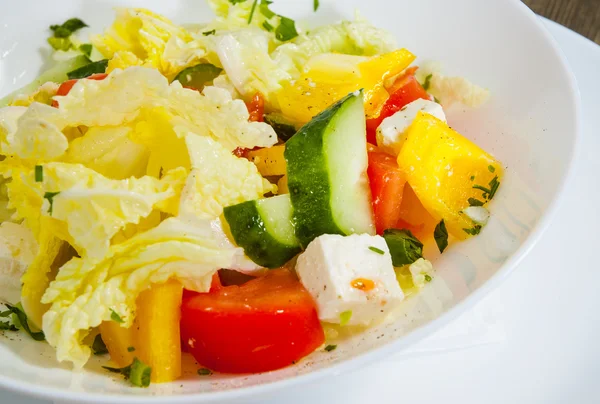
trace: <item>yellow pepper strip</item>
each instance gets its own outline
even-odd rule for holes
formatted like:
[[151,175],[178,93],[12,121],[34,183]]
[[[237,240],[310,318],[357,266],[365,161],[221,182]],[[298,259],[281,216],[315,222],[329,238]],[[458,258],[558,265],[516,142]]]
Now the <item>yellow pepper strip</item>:
[[443,219],[449,232],[458,239],[466,239],[475,225],[472,220],[462,213],[462,209],[468,208],[473,200],[485,205],[488,201],[490,195],[478,188],[489,189],[493,183],[501,181],[503,174],[503,168],[500,162],[473,143],[452,129],[444,122],[426,113],[420,112],[407,131],[406,139],[398,157],[399,166],[407,174],[408,182],[427,211],[438,221]]
[[137,299],[136,323],[137,327],[137,342],[135,355],[146,364],[152,368],[151,382],[160,383],[169,382],[175,380],[181,376],[180,314],[183,289],[180,283],[174,280],[160,285],[154,285],[148,290],[141,293]]
[[280,178],[277,184],[279,194],[289,194],[288,182],[288,178],[287,175],[284,175],[284,176]]
[[254,151],[252,151],[247,154],[249,160],[253,162],[262,176],[280,176],[286,174],[286,162],[284,156],[285,145],[277,145],[268,148],[264,148]]
[[135,324],[128,328],[121,327],[120,323],[113,321],[104,321],[99,327],[103,341],[105,344],[110,355],[112,361],[120,367],[124,367],[130,365],[133,361],[135,355],[136,335],[137,327]]

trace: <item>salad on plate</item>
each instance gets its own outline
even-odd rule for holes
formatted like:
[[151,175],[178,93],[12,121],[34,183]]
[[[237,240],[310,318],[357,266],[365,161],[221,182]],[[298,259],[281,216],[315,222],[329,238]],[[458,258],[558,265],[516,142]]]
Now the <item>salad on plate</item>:
[[490,216],[488,205],[498,191],[503,175],[502,163],[448,126],[445,110],[454,103],[476,108],[488,99],[488,91],[460,77],[446,77],[434,66],[414,66],[415,54],[398,46],[392,35],[360,18],[315,28],[272,11],[270,0],[208,0],[217,17],[207,23],[183,26],[145,9],[117,8],[114,23],[100,34],[85,36],[86,23],[77,17],[50,27],[48,43],[53,49],[54,66],[25,87],[0,100],[0,241],[3,308],[0,312],[0,333],[24,332],[55,349],[56,359],[82,369],[93,355],[107,355],[105,370],[123,375],[134,387],[173,381],[182,376],[182,355],[192,354],[199,366],[198,374],[264,372],[291,366],[316,350],[331,351],[336,348],[335,329],[359,333],[391,318],[404,301],[436,278],[432,263],[423,256],[424,244],[434,243],[442,254],[449,244],[480,234]]

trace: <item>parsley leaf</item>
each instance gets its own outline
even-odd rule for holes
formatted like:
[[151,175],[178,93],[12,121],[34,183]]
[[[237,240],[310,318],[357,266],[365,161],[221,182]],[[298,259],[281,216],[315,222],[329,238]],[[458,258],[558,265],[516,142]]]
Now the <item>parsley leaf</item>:
[[133,352],[135,351],[135,347],[131,346],[127,348],[128,353],[129,352]]
[[214,30],[203,32],[202,31],[202,35],[205,36],[215,35],[216,33],[216,29],[212,29]]
[[89,58],[91,54],[92,50],[92,45],[90,44],[82,44],[79,48],[79,49],[83,54]]
[[53,32],[55,38],[67,38],[75,32],[85,27],[89,26],[81,20],[77,18],[72,18],[59,25],[51,25],[50,28]]
[[15,325],[10,323],[7,321],[0,321],[0,330],[14,331],[18,331],[18,329]]
[[47,192],[44,194],[44,198],[48,200],[50,205],[48,212],[51,216],[52,215],[53,209],[53,198],[61,192]]
[[43,166],[39,165],[36,165],[35,168],[35,182],[43,182]]
[[276,38],[282,42],[289,41],[299,35],[296,29],[294,20],[280,15],[280,23],[275,32]]
[[147,387],[150,385],[150,381],[152,369],[151,367],[145,364],[136,357],[135,357],[132,363],[126,367],[120,368],[115,368],[103,366],[103,368],[113,373],[118,373],[124,376],[126,380],[130,380],[131,384],[137,387]]
[[432,74],[428,74],[430,75],[426,76],[423,86],[423,89],[426,91],[428,91],[430,87],[431,84],[431,80],[433,75]]
[[495,167],[493,165],[489,165],[488,168],[488,170],[492,173],[496,172],[495,171]]
[[428,274],[425,274],[424,277],[425,281],[429,283],[430,282],[432,281],[432,277]]
[[330,352],[336,349],[337,347],[337,345],[328,345],[325,347],[325,351]]
[[95,338],[92,345],[92,350],[94,355],[103,355],[108,353],[108,350],[102,338],[101,334],[97,334]]
[[319,0],[313,0],[313,9],[315,13],[318,9],[320,4],[319,5]]
[[473,207],[477,207],[485,205],[483,204],[485,203],[475,198],[469,198],[468,200],[469,206]]
[[408,230],[388,229],[383,232],[383,236],[388,246],[392,258],[392,262],[395,267],[399,267],[411,264],[423,257],[423,244]]
[[117,313],[112,309],[111,310],[111,320],[116,322],[119,323],[124,323],[124,322],[120,315]]
[[370,245],[369,250],[370,250],[378,254],[383,255],[386,253],[382,250],[378,248],[371,246]]
[[261,0],[261,2],[259,6],[259,10],[264,17],[268,19],[270,19],[276,16],[278,15],[272,11],[269,9],[269,5],[273,3],[272,1],[266,0]]
[[476,225],[472,228],[468,229],[463,229],[464,232],[470,235],[474,236],[479,234],[482,228],[482,226],[480,225]]
[[17,327],[17,321],[19,326],[29,334],[33,339],[37,341],[41,341],[45,340],[45,334],[41,331],[37,332],[33,332],[30,328],[28,322],[27,316],[20,306],[21,305],[17,305],[13,306],[9,304],[5,303],[5,305],[9,311],[13,314],[13,324]]
[[497,176],[496,176],[490,181],[489,186],[490,184],[490,190],[488,198],[488,200],[491,200],[495,195],[500,185],[500,183]]
[[211,373],[213,372],[209,369],[205,368],[200,368],[202,369],[198,369],[197,374],[201,376],[205,376],[213,374]]
[[448,247],[448,232],[444,220],[441,221],[436,227],[434,231],[434,238],[441,254]]

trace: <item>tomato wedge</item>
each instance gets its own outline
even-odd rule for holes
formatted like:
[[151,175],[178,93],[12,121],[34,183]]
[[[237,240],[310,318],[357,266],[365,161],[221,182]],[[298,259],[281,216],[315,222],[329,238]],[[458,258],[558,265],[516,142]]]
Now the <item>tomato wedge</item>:
[[431,100],[431,97],[421,85],[416,78],[414,74],[418,68],[414,67],[406,70],[404,74],[398,78],[389,90],[391,95],[384,105],[378,118],[367,119],[366,123],[367,127],[367,141],[372,144],[376,144],[376,132],[382,121],[386,118],[394,114],[405,106],[418,99],[422,99]]
[[372,196],[372,201],[375,218],[376,230],[378,234],[382,234],[384,230],[395,227],[401,216],[401,209],[403,193],[406,182],[406,176],[400,169],[397,163],[396,158],[386,153],[380,152],[368,152],[369,163],[367,171],[369,179]]
[[182,301],[181,334],[184,343],[195,358],[201,365],[216,371],[228,373],[251,373],[268,371],[286,367],[317,349],[324,341],[324,333],[312,298],[293,274],[284,269],[270,271],[266,276],[252,280],[240,286],[227,286],[216,292],[187,297]]
[[[64,82],[60,85],[57,91],[56,96],[66,96],[77,82],[80,79],[72,79]],[[104,73],[100,73],[94,74],[85,79],[97,80],[101,80],[105,79],[108,75]],[[58,107],[58,101],[53,100],[51,105],[54,107]]]
[[258,91],[249,103],[247,103],[247,107],[250,115],[249,117],[249,121],[254,122],[264,122],[264,97]]

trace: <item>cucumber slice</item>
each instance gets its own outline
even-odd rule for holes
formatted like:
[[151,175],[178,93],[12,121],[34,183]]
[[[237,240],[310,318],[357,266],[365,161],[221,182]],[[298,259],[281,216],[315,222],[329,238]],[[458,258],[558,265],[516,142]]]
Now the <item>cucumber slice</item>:
[[67,73],[86,65],[90,63],[89,59],[85,56],[81,55],[71,59],[57,63],[55,66],[41,74],[41,75],[30,83],[0,99],[0,107],[6,106],[12,103],[17,96],[25,95],[29,95],[35,92],[42,85],[47,82],[53,82],[59,84],[67,80],[68,80]]
[[215,78],[219,76],[222,71],[223,70],[209,63],[204,63],[187,68],[180,72],[174,79],[177,80],[185,87],[190,87],[199,91],[203,90],[204,86],[212,82]]
[[81,67],[71,71],[67,73],[68,79],[82,79],[90,76],[94,74],[105,73],[108,63],[108,59],[104,59],[99,61],[93,62]]
[[287,164],[288,185],[293,207],[293,219],[296,235],[303,247],[307,246],[313,239],[323,234],[336,234],[347,235],[355,233],[375,234],[369,184],[366,170],[368,164],[364,105],[362,92],[349,95],[328,108],[303,127],[286,143],[285,156]]
[[299,243],[294,234],[294,229],[292,223],[292,206],[289,195],[282,195],[269,198],[241,203],[224,209],[224,216],[230,228],[231,233],[237,245],[243,248],[247,256],[257,264],[269,268],[278,268],[286,263],[301,251]]
[[297,131],[296,127],[290,122],[280,115],[275,113],[265,114],[264,117],[265,122],[271,126],[274,130],[279,138],[284,142],[290,139]]

